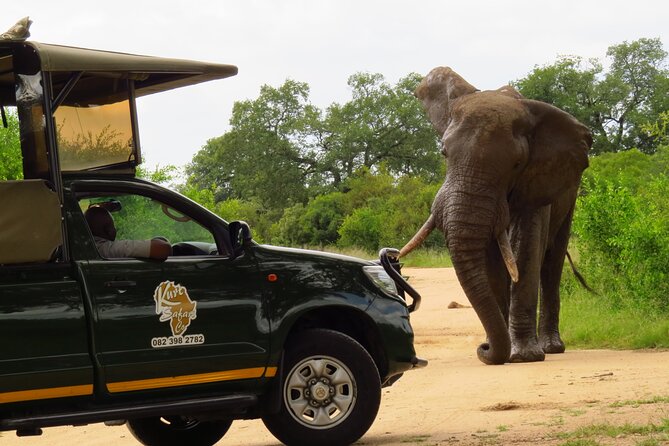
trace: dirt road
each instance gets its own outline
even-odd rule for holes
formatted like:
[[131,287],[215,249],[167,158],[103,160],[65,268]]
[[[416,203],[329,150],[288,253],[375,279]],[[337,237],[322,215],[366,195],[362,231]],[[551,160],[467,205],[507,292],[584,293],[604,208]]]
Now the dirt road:
[[[358,445],[482,445],[503,444],[526,445],[559,445],[569,441],[556,435],[573,432],[580,427],[607,424],[620,426],[626,423],[642,425],[659,424],[669,417],[669,351],[576,351],[568,350],[565,354],[548,356],[545,362],[485,367],[476,357],[475,348],[485,338],[479,322],[472,308],[446,309],[450,301],[469,305],[451,269],[406,269],[413,284],[424,296],[422,307],[412,317],[418,355],[431,361],[427,368],[408,373],[392,387],[384,390],[381,409],[374,425]],[[125,427],[90,426],[45,429],[44,436],[19,439],[12,433],[4,433],[0,441],[4,445],[137,445]],[[269,446],[278,444],[259,421],[237,421],[219,445]],[[669,444],[669,433],[633,434],[630,427],[612,436],[590,437],[605,445],[636,445],[642,439],[655,441],[647,444]]]

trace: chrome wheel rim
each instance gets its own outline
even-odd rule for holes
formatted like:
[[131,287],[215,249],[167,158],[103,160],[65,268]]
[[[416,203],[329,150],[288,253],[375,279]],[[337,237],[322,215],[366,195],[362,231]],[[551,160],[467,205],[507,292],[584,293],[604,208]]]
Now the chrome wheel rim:
[[303,360],[294,366],[287,376],[284,388],[284,397],[287,408],[292,417],[301,424],[312,429],[326,429],[334,427],[344,421],[352,412],[356,402],[357,389],[353,375],[346,365],[334,358],[325,356],[313,356]]

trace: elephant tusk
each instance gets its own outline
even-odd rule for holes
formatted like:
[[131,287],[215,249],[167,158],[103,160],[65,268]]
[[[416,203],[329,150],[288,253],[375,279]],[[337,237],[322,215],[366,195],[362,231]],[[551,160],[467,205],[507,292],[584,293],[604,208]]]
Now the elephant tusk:
[[497,239],[500,250],[506,266],[509,273],[513,282],[517,283],[519,279],[519,275],[517,265],[514,256],[506,230],[504,230]]
[[431,214],[427,220],[419,230],[413,237],[400,251],[398,257],[403,257],[422,244],[422,243],[432,231],[435,227],[434,216]]

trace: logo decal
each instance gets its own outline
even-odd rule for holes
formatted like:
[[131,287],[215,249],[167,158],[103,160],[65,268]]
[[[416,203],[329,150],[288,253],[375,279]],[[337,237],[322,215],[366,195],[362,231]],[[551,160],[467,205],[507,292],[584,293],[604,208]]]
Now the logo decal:
[[157,286],[154,292],[155,310],[156,314],[160,315],[159,321],[164,322],[169,322],[172,334],[170,337],[158,337],[151,340],[152,347],[164,347],[180,345],[196,344],[200,344],[204,343],[204,335],[184,335],[191,323],[197,316],[197,302],[191,299],[185,287],[172,281],[164,281]]

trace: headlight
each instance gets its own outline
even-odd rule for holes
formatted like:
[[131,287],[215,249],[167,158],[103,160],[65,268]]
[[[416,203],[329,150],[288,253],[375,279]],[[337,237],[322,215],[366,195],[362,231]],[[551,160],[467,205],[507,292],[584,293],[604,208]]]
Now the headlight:
[[382,266],[364,266],[363,269],[366,275],[371,279],[374,284],[382,290],[389,294],[398,295],[396,285],[394,281],[383,268]]

